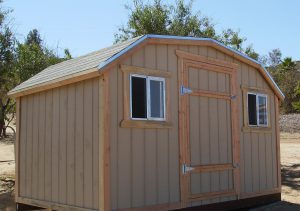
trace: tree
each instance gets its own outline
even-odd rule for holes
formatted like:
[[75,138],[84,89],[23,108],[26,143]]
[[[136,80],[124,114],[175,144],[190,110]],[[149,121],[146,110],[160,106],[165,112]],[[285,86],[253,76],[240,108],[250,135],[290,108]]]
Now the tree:
[[282,62],[282,54],[280,50],[281,49],[276,48],[278,49],[274,49],[270,52],[269,52],[268,56],[269,54],[269,66],[274,67],[278,65]]
[[61,58],[51,49],[47,48],[40,36],[39,31],[33,28],[28,34],[26,39],[24,43],[18,43],[16,51],[17,53],[17,71],[21,81],[25,81],[42,70],[49,66],[71,58],[70,52],[66,48],[65,53],[66,54],[65,58]]
[[0,0],[0,137],[6,134],[6,122],[11,120],[12,117],[8,115],[14,110],[14,102],[8,97],[6,93],[17,84],[17,76],[15,70],[15,38],[11,30],[6,21],[9,11],[5,11],[1,9],[2,0]]
[[69,49],[64,49],[65,55],[62,59],[54,50],[47,48],[40,36],[38,30],[34,29],[29,32],[24,42],[24,43],[17,42],[13,34],[8,25],[4,24],[6,13],[0,10],[0,137],[6,136],[6,128],[9,127],[9,123],[14,119],[15,107],[15,102],[7,96],[7,92],[20,83],[28,79],[49,66],[60,62],[72,58]]
[[37,29],[35,29],[31,30],[28,34],[25,42],[25,44],[29,45],[33,45],[35,44],[39,46],[43,45],[42,44],[42,40],[40,35]]
[[295,95],[296,101],[291,103],[293,104],[292,105],[296,112],[300,112],[300,81],[298,81],[297,84],[297,86],[295,90]]
[[[298,81],[296,77],[296,63],[289,57],[285,58],[284,58],[282,62],[276,66],[270,66],[269,70],[271,73],[275,81],[279,86],[285,95],[285,99],[281,105],[281,109],[282,113],[292,113],[297,111],[297,104],[294,103],[299,100],[299,96],[297,93]],[[276,51],[277,56],[277,60],[271,60],[271,62],[275,62],[272,64],[274,65],[278,62],[279,54],[281,58],[281,54],[277,53],[280,51]]]
[[156,0],[152,3],[148,3],[144,4],[142,0],[133,0],[133,7],[126,6],[126,9],[130,11],[129,17],[126,26],[119,27],[118,33],[115,34],[115,42],[123,41],[135,37],[146,34],[154,34],[169,35],[186,36],[212,38],[217,40],[237,50],[242,51],[254,59],[258,59],[258,54],[253,49],[251,45],[244,49],[243,44],[246,38],[240,36],[240,32],[229,29],[223,30],[221,34],[216,33],[215,27],[210,18],[201,15],[200,11],[193,13],[193,1],[189,1],[186,5],[184,0],[177,0],[176,6],[163,4],[161,0]]

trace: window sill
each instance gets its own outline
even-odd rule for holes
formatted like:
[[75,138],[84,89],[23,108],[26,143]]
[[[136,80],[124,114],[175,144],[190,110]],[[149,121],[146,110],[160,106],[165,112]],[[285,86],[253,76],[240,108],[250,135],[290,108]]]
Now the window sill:
[[250,132],[261,133],[259,132],[264,133],[270,133],[272,132],[272,128],[269,126],[265,127],[261,126],[244,126],[242,129],[243,132]]
[[172,123],[166,121],[162,121],[144,120],[123,120],[121,123],[121,127],[128,128],[142,128],[157,129],[161,129],[172,128]]

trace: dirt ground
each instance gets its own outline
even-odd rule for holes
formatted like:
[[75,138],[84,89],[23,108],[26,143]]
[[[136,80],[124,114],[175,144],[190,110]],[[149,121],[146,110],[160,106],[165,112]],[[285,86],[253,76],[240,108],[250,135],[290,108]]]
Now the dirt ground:
[[[284,210],[293,211],[300,210],[300,133],[281,133],[281,154],[282,176],[282,201],[262,207],[251,209],[253,211],[260,211],[264,210],[269,211],[275,211]],[[14,197],[14,165],[15,167],[14,158],[14,144],[11,140],[12,138],[0,142],[0,211],[11,211],[15,210]]]

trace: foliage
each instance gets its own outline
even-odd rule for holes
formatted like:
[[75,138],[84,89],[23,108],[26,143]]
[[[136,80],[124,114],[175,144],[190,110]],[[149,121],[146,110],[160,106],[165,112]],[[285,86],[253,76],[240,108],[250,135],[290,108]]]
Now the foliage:
[[218,34],[215,29],[215,25],[212,23],[211,19],[205,16],[201,15],[200,11],[193,13],[193,1],[189,1],[186,5],[184,0],[177,0],[176,6],[164,4],[161,0],[156,0],[152,3],[148,3],[144,4],[142,0],[133,0],[133,7],[127,6],[126,7],[130,12],[127,24],[128,25],[120,27],[117,34],[115,34],[115,42],[123,41],[128,39],[146,34],[174,35],[181,36],[186,36],[210,38],[215,39],[237,50],[242,51],[254,59],[258,59],[258,54],[253,49],[251,45],[244,49],[243,44],[246,40],[246,38],[240,36],[240,32],[229,29],[223,30],[221,34]]
[[[0,138],[3,132],[5,135],[5,122],[10,120],[8,114],[14,110],[14,102],[5,94],[16,85],[17,77],[15,71],[15,38],[13,34],[11,29],[6,22],[6,17],[9,11],[5,11],[0,7]],[[2,1],[0,0],[0,6]]]
[[299,89],[299,81],[297,80],[296,73],[296,63],[291,59],[293,58],[288,57],[282,60],[281,57],[281,53],[279,49],[275,49],[269,53],[269,66],[270,64],[269,70],[271,73],[274,79],[281,89],[285,95],[285,99],[283,103],[281,105],[281,112],[284,113],[293,113],[299,111],[297,102],[299,101],[300,97],[299,95],[300,91],[296,90]]
[[8,125],[14,118],[15,108],[15,101],[7,96],[8,91],[10,90],[18,84],[28,79],[42,70],[49,66],[60,62],[64,60],[71,59],[71,55],[68,49],[64,50],[65,54],[64,58],[60,58],[55,51],[47,47],[41,38],[38,30],[34,29],[29,32],[24,42],[22,43],[17,41],[11,28],[11,24],[7,20],[10,11],[4,11],[1,6],[4,1],[0,0],[0,138],[1,137],[6,135],[6,129]]
[[[16,60],[17,71],[21,81],[25,81],[42,70],[49,66],[61,62],[66,58],[61,58],[52,50],[46,47],[38,31],[35,29],[30,31],[24,43],[18,43],[16,51],[17,55],[17,62]],[[66,48],[65,53],[68,54],[66,60],[67,59],[71,58],[70,52]]]
[[297,84],[295,91],[295,95],[296,101],[291,103],[293,104],[292,105],[294,109],[296,112],[300,112],[300,81],[298,81]]

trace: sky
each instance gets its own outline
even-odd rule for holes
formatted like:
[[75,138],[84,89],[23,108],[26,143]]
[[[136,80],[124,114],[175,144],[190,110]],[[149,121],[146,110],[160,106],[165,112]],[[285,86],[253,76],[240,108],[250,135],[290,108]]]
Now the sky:
[[[10,15],[18,39],[23,40],[31,29],[38,28],[46,44],[61,53],[64,48],[68,48],[73,57],[79,56],[108,46],[112,44],[114,40],[114,35],[118,30],[119,27],[126,24],[128,17],[129,11],[125,9],[125,4],[130,4],[131,0],[122,1],[118,0],[63,0],[4,0],[4,8],[14,10]],[[278,48],[281,50],[284,57],[289,56],[296,60],[300,60],[300,43],[299,39],[300,31],[300,17],[299,13],[300,1],[292,0],[281,1],[279,0],[251,0],[246,1],[236,0],[225,1],[221,0],[194,0],[194,11],[201,11],[201,14],[210,17],[215,24],[218,32],[228,28],[239,30],[241,35],[247,38],[246,45],[252,44],[255,50],[261,55],[266,55],[273,49]],[[163,2],[168,2],[174,4],[176,0],[163,0]]]

